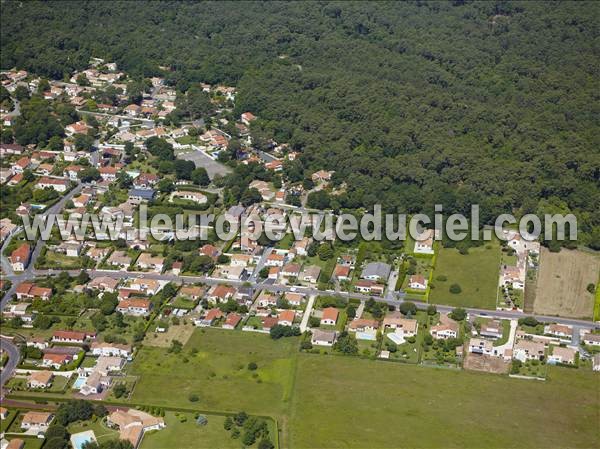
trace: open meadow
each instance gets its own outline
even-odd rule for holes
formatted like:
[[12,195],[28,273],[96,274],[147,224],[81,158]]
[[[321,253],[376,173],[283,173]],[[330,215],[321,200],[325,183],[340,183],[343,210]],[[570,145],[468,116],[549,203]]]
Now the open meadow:
[[[467,255],[461,255],[457,249],[440,247],[433,278],[434,288],[430,289],[429,302],[436,304],[442,304],[457,306],[492,309],[496,308],[496,300],[499,278],[499,270],[501,257],[500,244],[496,241],[490,241],[480,247],[470,248]],[[451,293],[449,287],[457,283],[461,288],[461,293]]]
[[550,368],[547,382],[527,381],[496,375],[430,368],[335,356],[300,355],[298,364],[287,446],[294,449],[341,448],[482,448],[548,447],[591,448],[600,444],[598,421],[600,410],[597,376],[590,371]]
[[592,318],[594,303],[594,295],[586,289],[589,284],[597,285],[600,272],[600,256],[580,251],[563,249],[558,253],[553,253],[542,247],[540,258],[540,266],[533,309],[536,314],[555,315],[577,318]]
[[[245,332],[212,329],[208,330],[197,329],[179,354],[171,353],[166,348],[143,347],[133,363],[130,373],[141,376],[132,396],[133,402],[167,406],[195,407],[199,409],[229,412],[245,411],[253,414],[277,415],[281,413],[291,389],[294,356],[298,340],[292,337],[275,342],[267,335]],[[257,363],[257,370],[247,369],[250,362]],[[190,401],[190,395],[198,395],[198,401]]]

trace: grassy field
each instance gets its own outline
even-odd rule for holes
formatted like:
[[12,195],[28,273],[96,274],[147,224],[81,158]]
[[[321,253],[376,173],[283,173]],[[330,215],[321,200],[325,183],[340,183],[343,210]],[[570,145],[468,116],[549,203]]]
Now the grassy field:
[[594,373],[551,367],[548,382],[524,381],[503,376],[419,367],[344,357],[303,355],[299,359],[291,414],[288,446],[295,449],[348,447],[353,448],[438,448],[575,447],[598,447],[600,440],[597,423],[600,410],[597,389],[597,378]]
[[[130,373],[141,377],[134,391],[132,401],[157,405],[180,406],[192,406],[202,409],[235,412],[243,410],[249,413],[276,415],[281,413],[289,396],[293,378],[293,358],[298,342],[297,338],[288,338],[275,342],[267,335],[214,329],[206,330],[197,329],[179,354],[168,353],[167,349],[152,347],[142,348],[133,363]],[[254,362],[259,366],[256,371],[247,370],[247,364]],[[197,394],[200,401],[192,403],[187,398],[191,394]]]
[[116,430],[108,428],[106,425],[99,420],[93,421],[76,422],[68,426],[68,431],[72,434],[86,431],[90,430],[94,431],[95,436],[98,442],[102,443],[103,441],[117,439],[119,438],[119,434]]
[[176,441],[177,449],[199,449],[203,448],[210,449],[216,448],[225,449],[238,449],[240,446],[240,441],[231,438],[229,434],[223,427],[225,417],[214,415],[210,415],[206,416],[208,420],[207,425],[201,426],[196,424],[193,413],[180,413],[180,416],[188,419],[184,422],[181,422],[174,412],[166,412],[165,419],[166,428],[156,432],[152,432],[145,436],[140,447],[142,449],[162,449],[174,447]]
[[[468,255],[462,255],[454,248],[441,248],[437,260],[433,281],[435,287],[430,290],[429,302],[436,304],[443,304],[458,306],[494,309],[496,305],[496,299],[499,276],[499,270],[501,255],[499,244],[494,241],[477,248],[470,248]],[[458,284],[462,291],[457,294],[449,293],[449,287],[454,284]],[[435,279],[441,275],[446,276],[447,281],[439,281]]]
[[594,295],[586,290],[588,284],[597,284],[600,271],[600,256],[580,251],[563,249],[558,253],[553,253],[542,247],[539,272],[537,283],[536,295],[533,307],[535,313],[578,318],[592,318],[594,303]]

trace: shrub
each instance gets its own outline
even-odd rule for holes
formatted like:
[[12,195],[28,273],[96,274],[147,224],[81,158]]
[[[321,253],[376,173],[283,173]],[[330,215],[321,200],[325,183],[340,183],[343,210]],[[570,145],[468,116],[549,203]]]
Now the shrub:
[[188,397],[188,400],[191,402],[198,402],[199,400],[199,396],[197,394],[191,393],[190,393]]
[[454,294],[458,294],[462,292],[462,290],[459,284],[452,284],[449,289],[450,293]]
[[247,369],[251,371],[255,371],[258,367],[256,363],[255,362],[251,362],[247,364]]

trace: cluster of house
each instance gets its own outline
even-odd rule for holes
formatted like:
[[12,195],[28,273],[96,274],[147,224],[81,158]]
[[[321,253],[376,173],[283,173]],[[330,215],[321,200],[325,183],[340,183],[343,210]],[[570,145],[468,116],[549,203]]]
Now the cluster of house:
[[[482,324],[477,337],[469,339],[468,352],[475,354],[501,358],[505,361],[518,360],[524,363],[535,360],[549,364],[556,364],[575,365],[577,361],[577,354],[581,351],[578,346],[572,344],[573,328],[567,325],[552,323],[544,325],[543,335],[531,334],[519,329],[515,333],[515,340],[502,345],[495,345],[493,342],[503,337],[503,327],[501,322],[497,320],[489,320]],[[593,346],[600,346],[600,335],[587,332],[582,337],[583,344]]]
[[506,239],[508,248],[511,248],[516,256],[517,260],[515,265],[510,265],[506,264],[502,265],[500,272],[500,287],[503,293],[504,305],[510,308],[519,309],[523,307],[513,302],[509,293],[512,290],[517,290],[524,291],[527,272],[528,268],[533,266],[533,258],[539,254],[540,246],[539,242],[526,239],[517,231],[509,231],[505,230],[504,235]]
[[[241,328],[248,331],[269,332],[275,325],[292,326],[297,324],[302,316],[301,306],[306,299],[305,294],[294,292],[286,292],[281,296],[262,289],[254,299],[252,289],[244,287],[236,288],[224,285],[215,285],[206,291],[205,298],[212,307],[202,311],[200,317],[194,321],[196,325],[201,327],[218,326],[227,329]],[[216,306],[231,299],[248,307],[248,314],[241,314],[237,312],[224,313]],[[248,322],[250,317],[254,318],[254,322]]]
[[90,349],[91,355],[97,357],[95,365],[90,368],[78,368],[78,380],[75,385],[79,385],[79,393],[85,396],[99,395],[108,390],[112,382],[112,374],[121,372],[127,360],[131,358],[132,354],[132,346],[125,344],[98,342],[92,342]]

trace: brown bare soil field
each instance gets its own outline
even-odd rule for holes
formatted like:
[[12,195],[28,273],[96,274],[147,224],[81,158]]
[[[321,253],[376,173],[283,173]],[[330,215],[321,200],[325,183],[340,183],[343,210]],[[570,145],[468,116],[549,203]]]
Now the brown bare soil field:
[[558,253],[553,253],[542,247],[533,312],[538,314],[553,315],[576,318],[591,318],[593,313],[594,296],[586,290],[589,283],[597,284],[600,271],[600,256],[576,250],[562,250]]
[[172,341],[177,340],[185,345],[193,333],[195,328],[196,328],[189,318],[187,318],[187,324],[175,325],[171,324],[166,332],[162,333],[156,333],[152,331],[154,330],[150,328],[144,341],[144,345],[167,348],[170,347]]
[[485,355],[480,355],[469,353],[467,353],[464,362],[463,367],[468,370],[502,374],[503,373],[507,373],[511,364],[510,362],[505,362],[502,358]]

